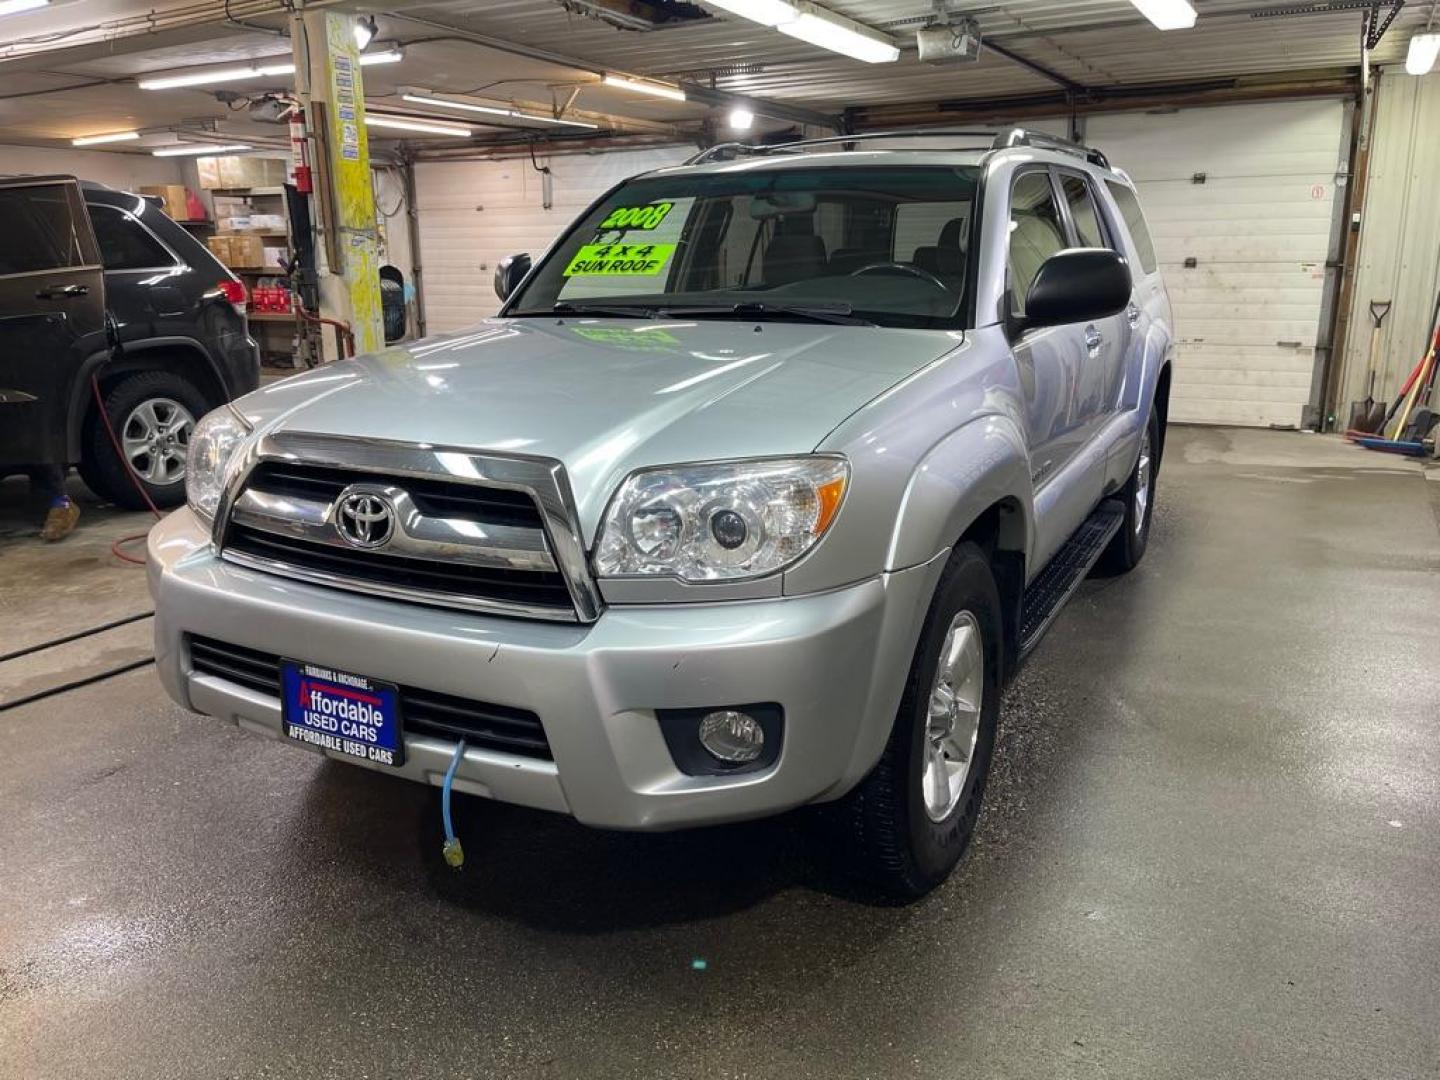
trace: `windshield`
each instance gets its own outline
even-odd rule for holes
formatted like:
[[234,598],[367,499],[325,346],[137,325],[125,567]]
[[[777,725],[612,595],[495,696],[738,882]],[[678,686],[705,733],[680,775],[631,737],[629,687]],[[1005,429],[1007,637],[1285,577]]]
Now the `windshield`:
[[504,312],[512,316],[582,313],[619,317],[682,313],[691,317],[767,318],[950,329],[960,327],[968,288],[967,261],[978,172],[975,167],[827,167],[643,177],[621,185],[594,207],[553,250]]

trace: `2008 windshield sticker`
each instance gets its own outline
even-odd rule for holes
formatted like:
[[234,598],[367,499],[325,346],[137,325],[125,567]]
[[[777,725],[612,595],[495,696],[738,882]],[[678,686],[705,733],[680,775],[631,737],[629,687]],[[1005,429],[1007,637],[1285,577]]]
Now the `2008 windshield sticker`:
[[615,208],[598,226],[598,231],[623,230],[653,230],[663,222],[674,205],[669,202],[658,202],[651,205]]
[[656,276],[665,268],[676,249],[676,244],[613,244],[588,244],[580,248],[564,272],[567,277],[590,276],[621,276],[625,275]]

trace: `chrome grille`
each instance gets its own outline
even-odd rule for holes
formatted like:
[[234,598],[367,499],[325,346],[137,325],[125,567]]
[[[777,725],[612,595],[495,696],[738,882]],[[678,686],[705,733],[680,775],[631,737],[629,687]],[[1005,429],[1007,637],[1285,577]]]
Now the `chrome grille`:
[[[275,458],[259,455],[222,510],[221,555],[230,561],[319,584],[403,601],[541,619],[575,621],[594,605],[577,606],[577,598],[588,600],[586,570],[559,562],[549,537],[556,524],[569,524],[555,512],[566,492],[556,481],[559,468],[414,447],[407,458],[394,444],[381,444],[376,455],[385,464],[402,461],[407,471],[378,473],[346,463],[298,460],[292,453]],[[346,531],[341,508],[353,496],[363,496],[369,509],[381,504],[389,519],[377,543]],[[547,506],[546,492],[486,483],[485,464],[551,481],[555,490]],[[572,530],[566,530],[569,551],[580,551]],[[328,445],[322,437],[306,436],[308,445]]]

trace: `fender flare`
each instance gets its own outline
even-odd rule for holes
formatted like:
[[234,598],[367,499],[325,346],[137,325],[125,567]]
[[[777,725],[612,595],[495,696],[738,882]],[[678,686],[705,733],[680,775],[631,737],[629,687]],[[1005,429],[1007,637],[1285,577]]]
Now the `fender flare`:
[[163,336],[124,342],[117,350],[105,349],[91,354],[81,363],[69,392],[66,445],[68,461],[78,462],[83,454],[84,421],[92,403],[91,378],[108,365],[118,371],[154,369],[154,365],[145,363],[146,355],[161,351],[187,354],[186,359],[202,362],[209,385],[201,384],[200,389],[207,392],[218,386],[222,394],[228,395],[229,389],[219,365],[201,342],[193,338],[181,336]]
[[930,449],[912,473],[896,517],[886,561],[887,571],[922,564],[950,546],[982,515],[996,505],[1009,502],[1019,511],[1008,524],[1010,544],[1028,558],[1033,549],[1035,528],[1030,463],[1024,435],[1014,419],[999,413],[978,417],[955,430]]

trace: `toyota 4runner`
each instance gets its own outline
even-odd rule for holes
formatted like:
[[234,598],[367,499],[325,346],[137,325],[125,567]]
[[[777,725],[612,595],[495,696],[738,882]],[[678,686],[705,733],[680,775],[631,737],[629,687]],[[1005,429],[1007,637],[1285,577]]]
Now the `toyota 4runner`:
[[156,526],[148,541],[160,676],[184,706],[328,756],[437,785],[452,765],[456,790],[564,813],[592,826],[657,830],[757,817],[812,803],[847,800],[858,854],[892,893],[917,896],[946,877],[973,834],[994,749],[1002,688],[1097,559],[1123,572],[1145,553],[1164,436],[1173,339],[1170,308],[1132,184],[1096,151],[1022,131],[943,137],[975,148],[850,148],[853,137],[770,148],[728,147],[623,182],[594,203],[535,265],[516,255],[496,272],[502,312],[472,328],[353,359],[266,388],[208,414],[192,435],[187,506]]

